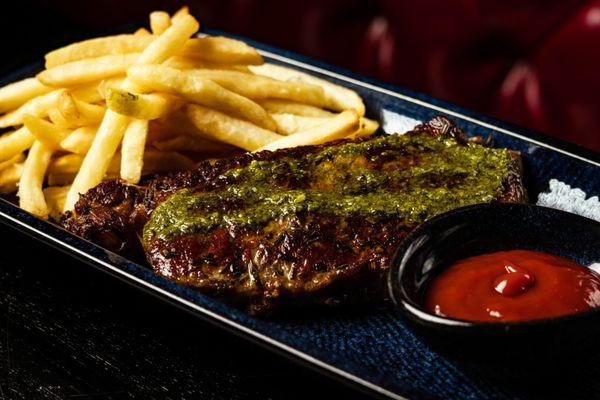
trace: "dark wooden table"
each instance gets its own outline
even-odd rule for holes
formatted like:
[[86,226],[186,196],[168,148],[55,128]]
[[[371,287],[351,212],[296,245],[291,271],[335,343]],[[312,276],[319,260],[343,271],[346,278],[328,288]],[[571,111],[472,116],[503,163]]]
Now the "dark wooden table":
[[0,262],[0,399],[199,399],[304,399],[318,397],[326,392],[335,394],[335,398],[360,398],[360,394],[248,342],[215,328],[193,316],[4,226],[0,224],[0,244],[2,251]]

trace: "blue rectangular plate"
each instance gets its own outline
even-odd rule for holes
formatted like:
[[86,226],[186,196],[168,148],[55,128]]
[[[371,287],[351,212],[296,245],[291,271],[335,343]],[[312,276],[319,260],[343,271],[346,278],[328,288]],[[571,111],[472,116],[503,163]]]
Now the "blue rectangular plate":
[[[186,309],[206,320],[351,384],[372,394],[395,399],[414,396],[453,398],[497,398],[501,388],[495,387],[481,367],[452,362],[431,351],[385,307],[348,308],[291,315],[268,320],[254,318],[183,286],[174,283],[154,274],[147,266],[139,265],[73,235],[53,224],[36,218],[21,210],[4,198],[0,203],[0,220],[7,225],[26,233],[125,281]],[[596,153],[421,95],[378,82],[271,47],[250,42],[262,51],[266,61],[293,67],[324,78],[357,91],[366,102],[368,116],[384,121],[399,115],[422,121],[439,114],[449,116],[470,135],[493,136],[495,146],[521,151],[524,159],[526,185],[532,200],[536,199],[539,192],[547,190],[549,179],[555,178],[586,191],[589,196],[600,196],[600,159]],[[21,71],[5,79],[3,84],[27,73]]]

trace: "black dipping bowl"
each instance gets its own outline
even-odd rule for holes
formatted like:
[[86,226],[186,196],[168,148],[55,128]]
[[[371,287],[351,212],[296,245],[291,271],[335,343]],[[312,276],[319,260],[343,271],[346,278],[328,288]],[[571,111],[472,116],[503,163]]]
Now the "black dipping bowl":
[[443,214],[428,221],[415,230],[399,247],[392,261],[388,282],[390,294],[396,309],[435,351],[495,359],[530,359],[551,358],[585,349],[595,341],[596,347],[600,340],[600,308],[561,317],[519,322],[476,322],[440,317],[426,311],[423,306],[424,295],[432,278],[455,261],[476,255],[498,251],[520,249],[539,251],[566,257],[587,266],[600,261],[600,223],[590,219],[554,209],[524,204],[486,204],[462,208]]

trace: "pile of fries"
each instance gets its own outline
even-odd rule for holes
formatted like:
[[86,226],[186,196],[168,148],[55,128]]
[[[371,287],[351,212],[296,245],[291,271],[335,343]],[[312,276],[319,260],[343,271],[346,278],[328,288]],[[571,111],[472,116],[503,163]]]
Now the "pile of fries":
[[200,25],[185,7],[171,16],[165,12],[153,12],[150,16],[151,31],[141,28],[134,33],[98,38],[72,44],[45,55],[46,69],[35,76],[0,88],[0,128],[6,131],[0,137],[0,194],[17,193],[21,208],[41,218],[56,217],[73,208],[80,195],[106,179],[120,178],[132,184],[138,183],[142,175],[194,168],[198,160],[227,156],[240,151],[274,150],[286,147],[322,143],[340,138],[370,135],[378,128],[377,122],[364,118],[365,105],[355,92],[301,72],[265,63],[257,50],[240,41],[222,37],[194,37]]

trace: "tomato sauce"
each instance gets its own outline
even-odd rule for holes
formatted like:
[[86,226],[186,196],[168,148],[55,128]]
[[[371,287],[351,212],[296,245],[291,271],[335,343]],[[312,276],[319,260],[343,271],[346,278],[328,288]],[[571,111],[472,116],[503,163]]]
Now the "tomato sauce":
[[588,268],[568,259],[540,252],[521,250],[512,250],[475,256],[456,262],[433,279],[425,298],[425,305],[427,310],[441,316],[474,321],[520,321],[553,317],[580,312],[600,305],[600,276]]

